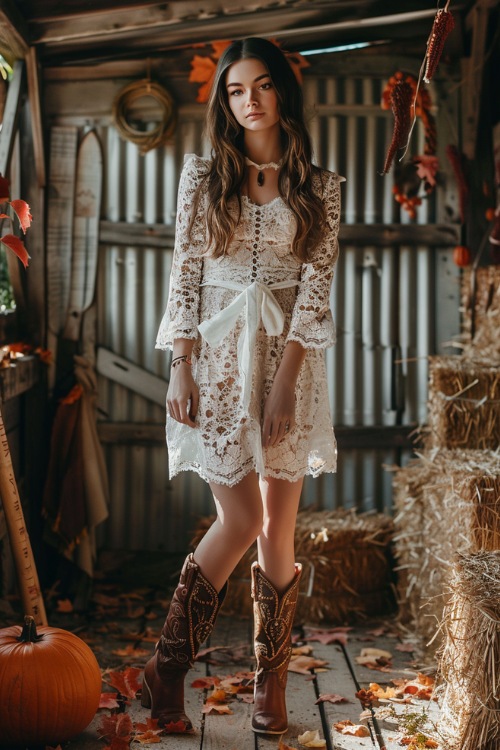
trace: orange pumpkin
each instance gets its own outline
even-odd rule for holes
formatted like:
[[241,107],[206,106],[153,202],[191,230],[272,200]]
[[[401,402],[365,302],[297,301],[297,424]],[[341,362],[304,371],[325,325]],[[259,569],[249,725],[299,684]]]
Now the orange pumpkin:
[[456,265],[460,267],[465,267],[471,264],[472,256],[470,249],[464,245],[459,245],[454,248],[453,253],[453,259]]
[[55,747],[78,734],[91,722],[98,708],[101,691],[101,673],[93,652],[80,638],[65,630],[44,626],[37,631],[33,617],[26,617],[24,627],[14,626],[0,630],[0,712],[1,742],[11,745],[50,745]]

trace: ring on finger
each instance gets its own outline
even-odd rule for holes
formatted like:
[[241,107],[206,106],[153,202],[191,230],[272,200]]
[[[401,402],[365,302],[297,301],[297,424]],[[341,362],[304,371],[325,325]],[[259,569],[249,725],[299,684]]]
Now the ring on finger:
[[287,422],[284,427],[284,431],[287,432],[289,431],[290,427],[290,426],[289,422]]

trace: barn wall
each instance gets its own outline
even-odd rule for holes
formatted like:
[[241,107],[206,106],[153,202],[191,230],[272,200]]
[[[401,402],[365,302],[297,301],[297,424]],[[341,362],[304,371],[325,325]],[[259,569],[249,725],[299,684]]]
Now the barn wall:
[[[335,425],[350,426],[411,424],[425,420],[427,391],[427,356],[458,331],[458,277],[446,248],[380,246],[376,241],[372,247],[341,243],[341,253],[331,297],[337,328],[338,344],[327,353],[331,405]],[[379,174],[393,119],[378,106],[384,81],[381,76],[320,77],[309,74],[303,86],[318,163],[348,177],[343,187],[343,222],[350,225],[410,222],[392,197],[392,177],[382,178]],[[186,473],[169,482],[166,447],[162,444],[143,446],[105,446],[111,490],[110,520],[100,529],[100,545],[116,548],[183,550],[199,515],[212,513],[209,491],[201,480]],[[208,153],[202,138],[203,106],[182,107],[174,143],[141,157],[135,145],[122,141],[109,119],[86,119],[64,104],[63,86],[57,86],[58,113],[53,103],[52,123],[72,122],[84,129],[95,124],[104,152],[105,183],[102,218],[114,222],[175,224],[176,187],[185,152]],[[164,379],[168,378],[168,355],[154,350],[155,335],[167,298],[172,246],[161,248],[103,244],[100,248],[97,298],[98,344]],[[391,510],[391,475],[383,468],[408,459],[399,449],[341,450],[337,474],[306,481],[303,502],[320,508],[355,507],[364,510]],[[164,409],[101,376],[99,380],[99,406],[102,418],[113,421],[164,423]],[[441,222],[445,217],[445,190],[440,190],[418,211],[418,224]],[[455,102],[438,103],[437,116],[445,131],[455,116]],[[418,154],[423,148],[423,134],[418,122],[411,149]],[[453,206],[455,197],[451,188],[446,191],[446,203]],[[67,86],[68,100],[76,101],[79,94]]]

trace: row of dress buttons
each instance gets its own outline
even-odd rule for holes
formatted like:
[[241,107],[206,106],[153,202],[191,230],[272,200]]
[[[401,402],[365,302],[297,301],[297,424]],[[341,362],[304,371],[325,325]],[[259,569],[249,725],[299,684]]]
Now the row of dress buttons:
[[260,210],[256,209],[255,234],[255,240],[256,240],[253,244],[253,254],[252,275],[252,279],[255,279],[257,275],[257,254],[258,242],[260,235],[260,227],[261,223],[260,216]]

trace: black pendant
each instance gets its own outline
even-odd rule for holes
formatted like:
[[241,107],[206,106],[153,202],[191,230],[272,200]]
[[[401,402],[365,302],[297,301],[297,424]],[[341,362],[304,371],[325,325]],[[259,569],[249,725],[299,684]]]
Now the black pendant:
[[264,182],[264,175],[263,171],[259,171],[258,174],[257,179],[257,183],[259,186],[263,186]]

